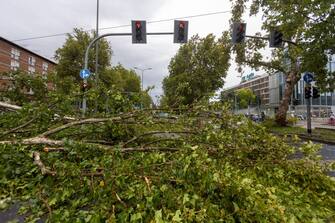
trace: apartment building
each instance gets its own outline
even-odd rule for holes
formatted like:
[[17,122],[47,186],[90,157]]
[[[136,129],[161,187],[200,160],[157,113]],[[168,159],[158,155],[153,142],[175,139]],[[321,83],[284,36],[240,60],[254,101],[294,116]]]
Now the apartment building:
[[19,70],[21,70],[31,74],[45,75],[51,71],[54,70],[56,63],[53,61],[34,52],[19,45],[0,36],[0,90],[6,87],[10,81],[8,76],[3,73]]

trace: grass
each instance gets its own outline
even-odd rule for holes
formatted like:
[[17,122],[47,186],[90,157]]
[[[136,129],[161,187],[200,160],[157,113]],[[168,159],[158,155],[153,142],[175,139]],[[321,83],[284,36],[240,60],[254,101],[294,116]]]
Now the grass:
[[320,140],[335,143],[335,130],[327,129],[321,129],[317,128],[312,130],[312,134],[310,137],[307,133],[307,131],[305,128],[293,126],[288,126],[284,127],[276,125],[276,123],[272,120],[267,120],[262,124],[271,132],[281,135],[292,135],[297,134],[295,135],[301,136],[305,138],[310,138],[311,140],[315,139],[316,140]]

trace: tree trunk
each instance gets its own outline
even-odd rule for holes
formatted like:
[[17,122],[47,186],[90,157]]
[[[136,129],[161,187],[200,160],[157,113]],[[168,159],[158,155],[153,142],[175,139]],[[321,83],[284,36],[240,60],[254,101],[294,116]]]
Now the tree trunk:
[[286,117],[290,102],[291,102],[291,98],[293,90],[295,85],[298,81],[300,79],[300,75],[297,74],[297,72],[290,71],[292,72],[288,73],[286,78],[285,83],[284,95],[280,103],[279,108],[276,114],[276,123],[281,126],[286,126],[287,122]]

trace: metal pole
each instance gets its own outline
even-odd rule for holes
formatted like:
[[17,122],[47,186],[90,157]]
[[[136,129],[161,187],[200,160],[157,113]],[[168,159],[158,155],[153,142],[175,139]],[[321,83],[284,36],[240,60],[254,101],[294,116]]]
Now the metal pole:
[[[96,51],[95,60],[95,82],[96,88],[98,88],[99,76],[98,72],[99,62],[98,63],[99,57],[99,42],[97,41],[95,45]],[[97,0],[97,6],[96,23],[96,37],[99,36],[99,0]],[[97,112],[98,108],[98,102],[96,98],[95,100],[95,112]]]
[[236,95],[234,92],[234,103],[235,101],[234,105],[235,104],[234,108],[235,112],[236,115],[237,113],[237,102]]
[[143,76],[144,70],[145,69],[141,70],[141,89],[143,92]]
[[[307,112],[307,133],[310,134],[312,133],[311,122],[311,98],[306,98]],[[310,86],[309,84],[308,86]]]
[[[95,68],[96,82],[96,86],[98,83],[98,78],[99,80],[98,73],[98,60],[99,46],[99,42],[96,42],[96,46],[95,44],[96,50],[96,59]],[[97,9],[96,26],[96,37],[99,36],[99,0],[97,0]]]
[[[109,36],[130,36],[133,34],[131,33],[109,33],[105,34],[98,36],[92,40],[86,49],[84,61],[84,68],[87,69],[88,65],[88,56],[89,50],[92,46],[95,43],[102,38]],[[175,33],[171,32],[157,32],[153,33],[147,33],[147,35],[172,35]]]

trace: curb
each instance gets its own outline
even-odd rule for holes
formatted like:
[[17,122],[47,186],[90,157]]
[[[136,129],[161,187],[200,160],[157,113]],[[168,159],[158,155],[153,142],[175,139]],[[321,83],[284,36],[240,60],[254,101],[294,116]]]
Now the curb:
[[297,135],[300,139],[305,140],[309,140],[315,142],[323,143],[324,144],[335,145],[335,141],[330,140],[326,140],[318,138],[314,136],[310,136],[306,134],[284,134],[273,132],[270,133],[280,136],[284,136],[285,135],[291,137],[294,135]]

